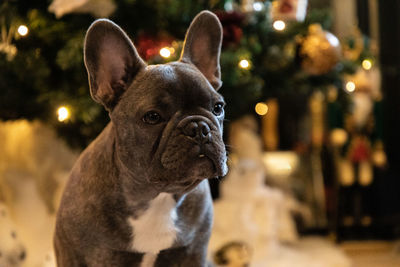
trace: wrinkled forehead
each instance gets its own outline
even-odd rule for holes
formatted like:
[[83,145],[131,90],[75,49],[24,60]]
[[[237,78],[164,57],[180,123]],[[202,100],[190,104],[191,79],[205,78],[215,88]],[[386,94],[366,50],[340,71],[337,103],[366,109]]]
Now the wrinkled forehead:
[[167,64],[147,66],[144,72],[135,81],[132,88],[137,98],[142,100],[142,103],[149,102],[149,105],[161,104],[165,102],[172,102],[167,99],[173,99],[174,104],[178,104],[182,108],[189,108],[210,103],[222,98],[211,85],[196,67],[186,63],[176,62]]
[[178,96],[183,94],[184,95],[191,94],[195,95],[199,97],[203,94],[207,94],[207,98],[211,94],[216,94],[216,92],[211,85],[198,69],[194,66],[190,64],[178,62],[174,62],[169,64],[159,65],[153,65],[147,67],[147,75],[154,79],[154,83],[155,82],[162,86],[166,90],[170,93],[174,94]]

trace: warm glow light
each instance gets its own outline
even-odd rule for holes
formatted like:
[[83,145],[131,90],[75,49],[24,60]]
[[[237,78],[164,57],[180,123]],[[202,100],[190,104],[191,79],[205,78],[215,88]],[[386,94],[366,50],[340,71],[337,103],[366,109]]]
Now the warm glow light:
[[58,120],[61,122],[66,120],[70,117],[70,113],[68,108],[64,106],[62,106],[58,108],[57,112],[58,116]]
[[282,31],[284,30],[286,26],[285,22],[281,20],[278,20],[273,23],[273,27],[275,30]]
[[372,61],[368,59],[366,59],[362,61],[362,67],[366,70],[370,70],[372,67]]
[[299,159],[298,155],[292,152],[266,152],[263,157],[263,161],[270,175],[281,178],[288,177],[298,168],[299,163]]
[[261,116],[266,115],[268,111],[268,107],[267,104],[263,103],[262,104],[261,102],[256,104],[255,109],[256,113]]
[[263,7],[263,4],[260,2],[257,2],[253,3],[253,9],[256,11],[261,11]]
[[250,62],[248,60],[244,59],[239,62],[239,67],[244,69],[248,69],[250,66]]
[[354,92],[355,88],[356,88],[355,83],[351,81],[350,81],[346,83],[346,90],[351,93],[352,92]]
[[160,55],[164,58],[169,58],[171,55],[171,50],[167,47],[165,47],[160,50]]
[[26,36],[27,35],[29,30],[28,30],[27,26],[23,25],[21,25],[18,27],[18,31],[17,29],[18,33],[22,36]]

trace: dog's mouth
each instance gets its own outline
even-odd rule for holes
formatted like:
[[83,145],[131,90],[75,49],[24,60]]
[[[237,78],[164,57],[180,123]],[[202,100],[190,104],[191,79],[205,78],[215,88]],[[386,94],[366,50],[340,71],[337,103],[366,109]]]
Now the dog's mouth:
[[[226,161],[223,154],[218,152],[213,145],[209,145],[199,146],[196,151],[192,157],[191,162],[191,166],[194,177],[200,177],[204,179],[207,178],[211,178],[219,176],[224,176],[226,173],[224,167]],[[191,176],[193,175],[188,175]]]
[[160,172],[161,176],[157,176],[154,182],[164,188],[161,189],[170,192],[189,192],[206,179],[221,177],[227,174],[225,147],[222,142],[210,143],[203,145],[198,145],[182,142],[174,142],[161,155],[161,167]]
[[186,136],[179,131],[171,138],[169,140],[160,155],[160,161],[164,178],[177,186],[188,187],[192,187],[196,185],[204,179],[213,178],[226,175],[227,170],[226,161],[226,155],[225,146],[219,133],[215,131],[210,132],[210,138],[202,142],[199,141],[194,138]]
[[212,163],[212,170],[213,174],[212,177],[206,177],[208,178],[212,178],[226,175],[226,173],[224,169],[224,166],[225,162],[219,162],[223,160],[216,156],[212,156],[208,153],[204,152],[206,153],[200,153],[198,157],[200,159],[205,159]]

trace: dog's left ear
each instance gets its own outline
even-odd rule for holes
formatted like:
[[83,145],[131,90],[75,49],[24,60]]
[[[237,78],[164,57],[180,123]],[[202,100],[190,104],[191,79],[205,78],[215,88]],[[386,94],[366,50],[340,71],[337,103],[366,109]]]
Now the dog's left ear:
[[203,74],[214,88],[217,90],[222,86],[220,67],[220,55],[222,40],[222,26],[217,16],[209,11],[203,11],[197,15],[192,22],[186,34],[183,51],[182,50],[181,61],[195,65]]

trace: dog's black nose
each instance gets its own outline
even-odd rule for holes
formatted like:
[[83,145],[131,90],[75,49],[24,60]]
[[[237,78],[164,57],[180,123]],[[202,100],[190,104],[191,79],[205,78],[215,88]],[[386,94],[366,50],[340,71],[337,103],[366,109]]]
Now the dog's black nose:
[[201,143],[204,143],[209,142],[211,137],[210,132],[210,128],[205,121],[190,121],[182,130],[185,135],[190,137]]

